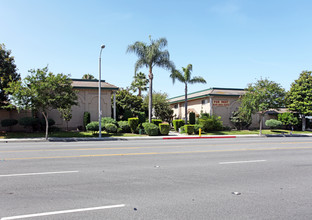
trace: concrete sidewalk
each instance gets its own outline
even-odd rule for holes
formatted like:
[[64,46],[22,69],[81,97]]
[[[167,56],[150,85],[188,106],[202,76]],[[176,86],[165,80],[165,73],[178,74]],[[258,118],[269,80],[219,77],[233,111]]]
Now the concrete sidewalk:
[[[221,139],[228,138],[254,138],[277,137],[312,137],[312,134],[292,134],[294,135],[285,134],[267,135],[259,136],[258,134],[240,135],[202,135],[200,138],[199,135],[190,135],[182,134],[175,132],[170,132],[169,135],[161,136],[145,136],[137,137],[139,136],[131,137],[104,137],[100,138],[96,137],[73,137],[63,138],[53,137],[49,137],[48,142],[67,142],[90,141],[118,141],[141,140],[167,140],[188,139],[212,139],[223,138]],[[9,139],[0,139],[0,143],[21,142],[46,142],[45,138],[13,138]]]

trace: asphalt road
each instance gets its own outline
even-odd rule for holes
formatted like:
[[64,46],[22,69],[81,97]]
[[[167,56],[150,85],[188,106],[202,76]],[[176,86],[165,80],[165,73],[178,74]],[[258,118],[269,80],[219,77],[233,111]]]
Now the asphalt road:
[[171,140],[89,142],[0,143],[0,220],[19,219],[184,219],[312,219],[312,138],[243,138],[239,139]]

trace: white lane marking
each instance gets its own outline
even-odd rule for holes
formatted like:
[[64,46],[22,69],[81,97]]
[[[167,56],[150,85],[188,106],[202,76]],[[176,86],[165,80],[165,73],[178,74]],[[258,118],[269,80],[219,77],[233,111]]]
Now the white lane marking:
[[41,175],[59,174],[74,173],[80,172],[78,171],[59,171],[57,172],[48,172],[36,173],[32,173],[16,174],[12,174],[0,175],[0,177],[8,177],[23,176]]
[[4,217],[0,219],[2,220],[7,220],[22,219],[34,217],[47,216],[51,215],[64,214],[78,212],[83,212],[96,210],[107,209],[118,208],[125,207],[125,204],[119,204],[121,205],[116,205],[104,206],[87,208],[68,210],[58,211],[41,213],[24,215],[14,216],[8,217]]
[[232,164],[247,163],[251,163],[262,162],[266,162],[266,160],[251,160],[249,161],[240,161],[226,162],[219,162],[219,164]]

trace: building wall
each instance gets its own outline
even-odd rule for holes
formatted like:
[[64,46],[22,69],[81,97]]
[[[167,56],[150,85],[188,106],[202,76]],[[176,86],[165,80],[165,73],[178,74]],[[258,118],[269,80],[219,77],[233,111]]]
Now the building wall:
[[[32,116],[31,111],[23,110],[19,112],[16,110],[10,110],[0,109],[0,121],[6,119],[14,119],[18,120],[21,118],[26,117],[30,117]],[[0,123],[0,131],[25,131],[25,128],[22,126],[18,125],[18,124],[11,127],[12,128],[6,127],[2,127]]]
[[[68,123],[68,128],[71,130],[76,129],[80,126],[83,126],[83,116],[84,112],[89,112],[91,117],[91,121],[98,121],[98,91],[95,89],[78,89],[78,105],[72,107],[72,119]],[[101,103],[102,117],[111,117],[112,113],[111,106],[111,98],[112,90],[102,90],[101,97]],[[67,126],[65,121],[61,117],[57,110],[52,110],[49,114],[49,118],[53,118],[56,122],[55,126],[65,129]]]

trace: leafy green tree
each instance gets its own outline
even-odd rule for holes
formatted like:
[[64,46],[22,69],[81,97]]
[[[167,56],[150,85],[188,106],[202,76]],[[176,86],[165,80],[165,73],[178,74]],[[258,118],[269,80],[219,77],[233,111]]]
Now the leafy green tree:
[[[169,102],[167,101],[168,97],[167,93],[155,92],[153,94],[153,106],[155,117],[162,120],[163,121],[171,122],[173,117],[173,111],[170,106]],[[147,106],[148,106],[149,100],[149,96],[145,96],[147,97],[144,97],[144,105]]]
[[241,99],[241,105],[239,111],[245,112],[247,114],[253,114],[258,113],[260,117],[259,123],[260,127],[259,135],[262,135],[262,123],[264,115],[269,109],[278,109],[283,106],[284,103],[285,91],[280,85],[274,82],[267,79],[261,79],[253,84],[249,84],[245,94],[241,96],[240,101]]
[[73,89],[71,84],[72,82],[69,76],[62,74],[58,74],[54,75],[52,72],[48,72],[48,67],[41,69],[34,69],[29,71],[30,75],[26,77],[23,81],[13,81],[9,83],[9,88],[5,89],[7,93],[11,93],[11,102],[9,107],[15,106],[19,109],[28,109],[36,111],[41,112],[45,120],[46,129],[46,133],[45,138],[48,139],[48,114],[50,110],[55,109],[65,109],[69,108],[73,105],[77,105],[77,97],[76,93]]
[[187,124],[187,103],[188,101],[187,96],[188,88],[188,84],[201,83],[206,83],[205,79],[201,77],[197,76],[191,78],[192,66],[192,64],[189,64],[186,68],[182,67],[183,72],[178,70],[172,70],[172,72],[170,76],[172,79],[174,84],[176,79],[177,80],[185,84],[185,124]]
[[282,122],[284,124],[282,125],[290,126],[292,131],[293,129],[294,131],[294,126],[299,124],[299,120],[298,117],[294,116],[296,115],[290,112],[284,112],[286,113],[278,114],[278,120]]
[[312,78],[311,71],[304,71],[300,74],[299,78],[292,83],[290,90],[287,94],[286,97],[287,106],[290,111],[292,111],[296,112],[300,114],[302,119],[302,131],[305,131],[306,127],[306,121],[305,116],[310,115],[312,114]]
[[134,92],[138,91],[138,96],[141,96],[142,91],[147,91],[147,85],[149,81],[146,77],[146,75],[144,73],[140,72],[138,73],[136,73],[134,77],[134,80],[132,81],[130,89]]
[[10,50],[6,50],[6,48],[4,44],[0,44],[0,108],[2,108],[7,105],[8,105],[9,97],[10,93],[5,93],[5,88],[7,88],[10,81],[16,81],[20,80],[20,74],[17,73],[16,65],[15,65],[13,56],[11,56],[11,52]]
[[252,114],[250,112],[250,114],[243,111],[234,111],[231,116],[230,119],[234,126],[237,130],[248,129],[252,122],[252,117],[251,119]]
[[83,79],[92,80],[96,78],[91,74],[84,74],[82,78]]
[[[162,49],[167,46],[167,41],[164,37],[157,40],[152,40],[150,35],[150,45],[143,42],[138,41],[133,44],[128,46],[127,51],[134,53],[139,57],[135,64],[135,74],[139,68],[145,67],[149,69],[149,97],[152,97],[153,90],[152,84],[153,80],[153,68],[155,66],[170,70],[174,69],[174,65],[172,61],[170,61],[169,56],[169,51]],[[151,124],[152,114],[152,109],[153,105],[152,100],[154,99],[150,98],[149,101],[149,105],[148,109],[149,113],[149,121]]]
[[[145,106],[143,105],[143,101],[142,97],[131,94],[128,90],[124,89],[121,89],[116,92],[116,112],[119,119],[126,113],[124,112],[131,112],[133,116],[134,115],[138,115],[141,112],[145,112],[146,110]],[[112,95],[112,99],[113,101],[113,97]]]
[[58,108],[59,113],[60,111],[61,117],[66,123],[66,131],[68,131],[68,123],[72,118],[72,113],[71,106],[67,106],[66,108]]

